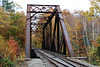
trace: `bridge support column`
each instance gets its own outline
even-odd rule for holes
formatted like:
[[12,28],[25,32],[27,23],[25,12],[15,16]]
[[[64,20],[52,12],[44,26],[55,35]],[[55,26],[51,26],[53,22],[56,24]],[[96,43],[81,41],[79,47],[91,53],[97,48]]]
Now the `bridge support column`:
[[63,54],[66,55],[66,45],[64,39],[63,40],[64,46],[63,50]]
[[[31,25],[31,18],[30,20],[31,13],[27,13],[27,17],[26,26],[26,39],[25,48],[25,52],[26,58],[30,58],[30,52],[31,48],[30,50],[31,46],[31,29],[30,31]],[[32,6],[28,5],[27,6],[27,10],[30,11],[30,7]]]
[[56,50],[56,45],[57,45],[55,36],[56,28],[56,21],[55,19],[54,31],[53,32],[53,36],[52,47],[51,46],[52,50],[52,51],[56,51],[57,49]]
[[42,45],[42,49],[45,49],[45,29],[43,29],[43,40]]
[[51,48],[52,42],[52,21],[50,21],[50,51],[52,47]]
[[57,52],[60,53],[59,45],[60,47],[59,43],[60,45],[59,41],[60,43],[59,37],[59,33],[60,35],[59,30],[59,18],[57,13],[56,17],[57,27]]

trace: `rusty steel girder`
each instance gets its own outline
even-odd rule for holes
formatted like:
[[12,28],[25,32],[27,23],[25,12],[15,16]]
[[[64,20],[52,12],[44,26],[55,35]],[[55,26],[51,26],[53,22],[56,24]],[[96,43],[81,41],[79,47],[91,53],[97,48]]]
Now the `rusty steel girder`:
[[[61,14],[58,13],[58,14],[60,18],[60,22],[63,32],[64,36],[64,40],[66,45],[68,49],[68,52],[70,57],[74,57],[75,56],[74,53],[71,42],[70,41],[70,40],[66,27],[64,20],[61,19],[63,19],[63,15],[60,13]],[[61,12],[61,11],[60,7],[57,7],[58,12]]]
[[[31,33],[30,27],[31,29],[31,19],[28,19],[31,15],[30,13],[27,13],[27,17],[28,20],[26,22],[26,42],[25,40],[26,44],[25,42],[26,47],[25,48],[25,52],[26,58],[30,58],[30,54],[31,42],[30,43],[31,39],[31,35],[30,31]],[[32,6],[28,5],[27,6],[27,10],[30,11],[30,7]]]

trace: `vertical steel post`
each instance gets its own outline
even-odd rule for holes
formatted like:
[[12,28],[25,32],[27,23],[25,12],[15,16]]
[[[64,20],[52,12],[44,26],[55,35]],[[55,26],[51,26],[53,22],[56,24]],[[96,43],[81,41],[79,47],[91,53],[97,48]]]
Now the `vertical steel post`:
[[59,43],[60,45],[59,41],[60,43],[59,38],[59,33],[60,35],[59,30],[59,18],[57,13],[56,17],[57,27],[57,52],[60,53],[59,46],[60,46]]
[[45,29],[45,50],[47,46],[46,45],[46,26]]
[[47,44],[46,43],[47,48],[46,48],[48,51],[49,47],[49,37],[48,39],[49,34],[47,33],[49,33],[48,26],[48,24],[46,29],[47,31],[46,30],[47,40],[46,38],[47,42],[46,40]]
[[47,40],[48,36],[48,33],[47,35],[48,31],[46,26],[46,44],[45,45],[47,50],[48,48],[48,38]]
[[63,54],[66,55],[66,45],[64,39],[63,40],[64,45],[63,48]]
[[[30,38],[31,35],[30,30],[31,32],[30,27],[31,23],[31,19],[28,18],[31,16],[31,13],[27,13],[27,18],[28,20],[26,22],[26,42],[25,46],[26,44],[25,48],[25,52],[26,58],[30,58],[30,54],[31,42],[30,43],[31,40],[31,36]],[[28,5],[27,6],[27,11],[30,11],[30,7],[32,6]]]
[[53,41],[52,45],[53,51],[54,51],[58,50],[54,48],[58,48],[55,46],[58,44],[54,41],[56,41],[55,34],[56,30],[56,26],[57,22],[56,23],[56,19],[55,17],[55,22],[53,34]]
[[49,34],[48,38],[49,42],[48,40],[49,46],[49,51],[51,47],[50,40],[51,42],[50,37],[50,22],[49,24],[49,30],[48,34]]
[[45,49],[45,27],[43,30],[43,40],[42,45],[42,49]]
[[52,47],[51,48],[52,42],[52,21],[50,21],[50,51]]

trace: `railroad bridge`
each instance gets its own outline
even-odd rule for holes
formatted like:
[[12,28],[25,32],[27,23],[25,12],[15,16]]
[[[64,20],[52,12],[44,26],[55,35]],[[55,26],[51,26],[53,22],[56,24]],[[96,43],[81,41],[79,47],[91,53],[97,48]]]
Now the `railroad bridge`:
[[[67,59],[67,64],[68,63],[73,66],[74,66],[74,64],[69,62],[74,62],[83,66],[85,66],[84,64],[77,62],[71,60],[65,57],[67,52],[68,57],[69,56],[70,57],[75,57],[74,51],[73,50],[72,45],[70,41],[70,40],[66,27],[62,13],[60,8],[59,5],[36,5],[28,4],[27,7],[27,18],[26,22],[27,20],[26,25],[26,47],[25,51],[26,55],[26,58],[34,58],[33,54],[34,55],[38,53],[40,53],[40,54],[45,56],[45,58],[46,56],[47,58],[46,53],[49,53],[49,51],[51,55],[54,54],[53,56],[55,55],[57,58],[59,55],[62,60],[62,57],[64,62],[65,60],[66,62],[65,58]],[[32,46],[32,41],[31,43],[32,37],[33,34],[34,36],[34,33],[41,33],[42,35],[42,49],[38,49],[38,48]],[[49,61],[50,60],[55,63],[54,60],[56,59],[51,60],[52,58],[48,56]],[[63,62],[62,65],[66,66],[65,62],[64,64]],[[60,63],[61,61],[60,62],[56,60],[56,61]],[[47,16],[42,16],[45,15]],[[39,20],[42,19],[41,21]],[[35,53],[36,51],[37,53]]]

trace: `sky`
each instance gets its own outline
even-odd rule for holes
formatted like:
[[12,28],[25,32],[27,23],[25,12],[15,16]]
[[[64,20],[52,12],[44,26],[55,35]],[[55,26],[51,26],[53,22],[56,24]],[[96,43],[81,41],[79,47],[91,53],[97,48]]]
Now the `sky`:
[[74,10],[85,10],[83,11],[89,10],[90,5],[90,1],[88,0],[14,0],[14,2],[15,2],[21,6],[22,6],[22,9],[18,10],[20,11],[24,11],[26,15],[27,4],[38,4],[51,5],[60,5],[61,10],[67,9],[72,12],[74,12]]

